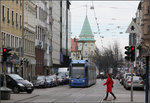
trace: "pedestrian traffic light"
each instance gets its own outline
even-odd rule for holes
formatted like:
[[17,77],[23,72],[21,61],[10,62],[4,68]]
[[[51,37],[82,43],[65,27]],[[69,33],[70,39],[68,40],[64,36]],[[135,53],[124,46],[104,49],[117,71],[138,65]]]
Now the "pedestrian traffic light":
[[132,62],[135,61],[135,46],[131,46],[130,48],[131,50],[131,55],[130,59]]
[[8,52],[12,50],[9,48],[3,48],[3,54],[2,59],[3,57],[3,62],[7,61],[7,58],[12,54]]
[[126,55],[125,58],[127,61],[130,61],[130,47],[129,46],[125,46],[126,51],[125,52]]

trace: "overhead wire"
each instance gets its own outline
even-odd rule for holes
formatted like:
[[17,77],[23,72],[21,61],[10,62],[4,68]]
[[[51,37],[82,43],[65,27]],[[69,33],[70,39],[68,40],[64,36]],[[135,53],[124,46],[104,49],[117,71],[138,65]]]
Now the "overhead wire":
[[104,50],[103,42],[102,38],[103,38],[100,34],[100,30],[99,26],[96,15],[95,9],[94,5],[93,0],[92,1],[92,5],[91,9],[93,9],[94,13],[94,17],[96,22],[98,33],[100,37],[101,41],[101,45]]

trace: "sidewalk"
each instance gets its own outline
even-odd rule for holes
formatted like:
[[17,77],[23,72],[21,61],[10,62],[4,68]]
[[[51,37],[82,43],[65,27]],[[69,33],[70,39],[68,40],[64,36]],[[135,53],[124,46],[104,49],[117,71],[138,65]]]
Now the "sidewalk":
[[130,90],[126,90],[119,82],[118,80],[114,80],[115,84],[114,89],[113,87],[113,91],[117,98],[116,100],[112,100],[114,99],[110,96],[112,95],[110,93],[107,101],[103,101],[102,103],[145,103],[145,91],[139,90],[134,90],[133,93],[133,102],[131,102],[131,91]]
[[32,93],[32,94],[23,93],[15,94],[12,93],[11,96],[10,100],[0,100],[1,103],[19,103],[24,100],[33,98],[39,96],[37,95]]

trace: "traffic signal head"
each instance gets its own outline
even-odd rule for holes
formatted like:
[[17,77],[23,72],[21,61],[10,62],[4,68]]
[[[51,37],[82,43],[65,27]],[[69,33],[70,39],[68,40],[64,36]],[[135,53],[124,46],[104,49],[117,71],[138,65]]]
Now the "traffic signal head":
[[20,63],[20,65],[23,65],[23,60],[21,60]]
[[126,51],[125,52],[126,55],[125,58],[128,62],[130,59],[130,47],[129,46],[125,46]]
[[130,49],[131,47],[131,57],[130,58],[132,62],[135,61],[135,46],[131,46]]
[[7,61],[7,58],[12,54],[8,52],[12,50],[11,49],[5,48],[3,48],[3,61]]

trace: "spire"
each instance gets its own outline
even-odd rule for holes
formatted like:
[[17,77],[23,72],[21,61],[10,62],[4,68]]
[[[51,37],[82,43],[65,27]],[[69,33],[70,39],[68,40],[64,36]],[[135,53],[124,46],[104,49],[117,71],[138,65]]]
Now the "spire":
[[89,23],[88,17],[86,16],[83,24],[81,32],[79,36],[80,37],[79,41],[82,40],[89,40],[92,41],[90,40],[95,41],[94,38],[94,36],[92,32],[91,27]]
[[87,3],[86,5],[86,17],[87,15]]

